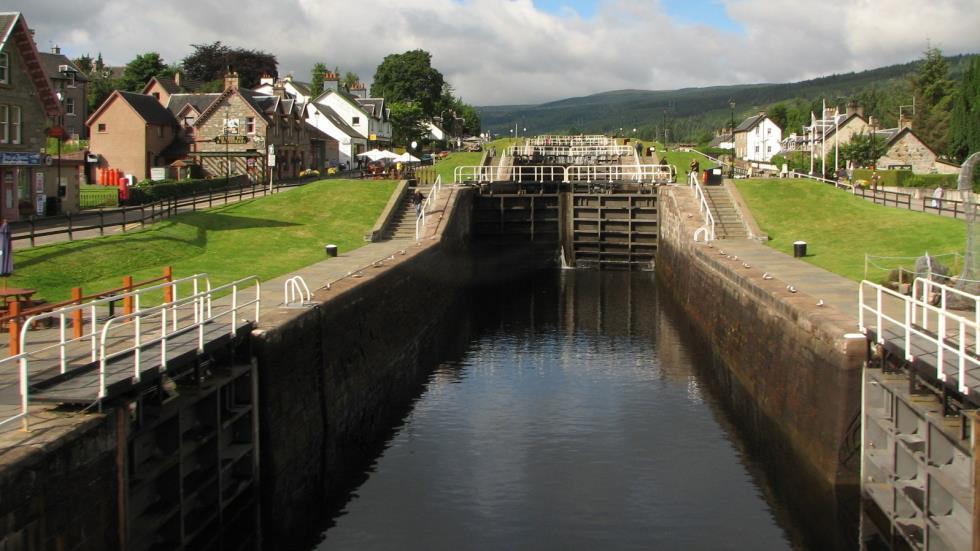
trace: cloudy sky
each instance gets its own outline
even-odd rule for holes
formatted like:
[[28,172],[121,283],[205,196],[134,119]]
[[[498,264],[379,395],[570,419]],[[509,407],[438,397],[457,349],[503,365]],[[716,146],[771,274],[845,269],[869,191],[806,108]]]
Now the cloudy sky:
[[466,101],[479,105],[534,103],[622,88],[660,89],[740,83],[794,81],[828,74],[854,71],[918,59],[929,42],[948,54],[980,52],[980,17],[975,0],[748,0],[167,0],[7,0],[1,9],[23,11],[42,51],[57,43],[70,56],[102,53],[107,63],[122,65],[139,53],[157,50],[167,62],[178,61],[190,52],[190,45],[221,41],[232,46],[263,50],[277,55],[281,74],[289,73],[308,81],[311,66],[318,61],[356,72],[368,81],[385,55],[422,47],[433,54],[433,63]]

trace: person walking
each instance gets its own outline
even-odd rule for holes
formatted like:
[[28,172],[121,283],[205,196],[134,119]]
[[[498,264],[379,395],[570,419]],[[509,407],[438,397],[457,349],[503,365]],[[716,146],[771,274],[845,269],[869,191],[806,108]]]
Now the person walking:
[[416,216],[417,220],[421,215],[421,212],[424,200],[423,194],[417,189],[416,189],[412,197],[412,201],[415,208]]
[[937,186],[933,193],[932,204],[932,208],[940,208],[941,202],[943,198],[944,194],[944,190],[941,185]]
[[878,175],[877,170],[873,170],[871,177],[871,188],[873,193],[877,192],[878,185],[880,178],[879,173]]

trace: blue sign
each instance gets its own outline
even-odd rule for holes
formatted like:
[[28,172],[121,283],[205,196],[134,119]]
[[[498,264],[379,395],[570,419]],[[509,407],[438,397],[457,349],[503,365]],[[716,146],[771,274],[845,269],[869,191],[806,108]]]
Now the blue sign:
[[13,152],[0,152],[0,165],[15,165],[24,166],[41,165],[42,157],[40,153]]

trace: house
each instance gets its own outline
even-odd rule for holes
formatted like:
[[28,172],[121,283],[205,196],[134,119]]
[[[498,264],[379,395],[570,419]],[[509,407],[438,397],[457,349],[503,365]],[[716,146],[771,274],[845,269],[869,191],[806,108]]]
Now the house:
[[150,95],[157,99],[161,105],[167,106],[169,102],[170,97],[175,94],[181,94],[192,93],[200,87],[200,83],[196,81],[188,81],[179,70],[172,77],[166,76],[155,76],[150,79],[144,87],[141,93],[145,95]]
[[938,154],[920,139],[911,128],[911,120],[902,118],[899,122],[900,126],[896,128],[877,131],[873,134],[876,141],[875,150],[882,152],[877,160],[876,167],[888,169],[911,167],[912,172],[922,174],[934,173],[945,174],[958,174],[960,170],[959,166],[939,159]]
[[732,134],[728,128],[718,129],[714,138],[709,142],[708,147],[710,148],[733,149],[734,145],[733,146]]
[[767,162],[776,154],[780,152],[780,143],[782,139],[782,129],[763,113],[747,118],[734,130],[735,152],[736,158],[748,161]]
[[163,153],[170,146],[178,132],[178,123],[173,114],[152,96],[117,90],[93,113],[86,123],[90,131],[89,152],[98,156],[98,168],[120,169],[124,174],[131,175],[138,181],[149,178],[153,167],[165,167],[167,163]]
[[367,98],[366,87],[359,83],[353,85],[350,93],[340,87],[338,75],[328,72],[324,79],[324,92],[311,100],[312,104],[327,108],[334,113],[353,131],[353,136],[345,128],[332,124],[326,124],[327,120],[321,117],[318,121],[316,115],[319,109],[312,110],[306,120],[339,141],[339,161],[342,165],[347,162],[355,163],[357,155],[371,148],[383,148],[391,145],[392,130],[390,120],[390,111],[382,98]]
[[426,121],[425,124],[428,131],[428,138],[432,140],[440,141],[448,139],[448,133],[442,128],[433,121]]
[[77,206],[77,184],[71,192],[70,175],[65,175],[64,180],[59,182],[56,176],[58,167],[45,169],[45,165],[53,164],[54,159],[42,153],[46,146],[47,138],[46,131],[61,114],[61,106],[51,82],[45,74],[43,62],[25,18],[20,12],[1,12],[0,17],[0,187],[0,216],[8,220],[15,220],[47,209],[48,197],[56,204],[59,197],[66,199],[75,196]]
[[60,52],[60,46],[52,46],[50,53],[40,52],[40,58],[43,69],[62,104],[63,117],[61,125],[65,128],[68,139],[83,139],[87,137],[87,129],[85,122],[88,116],[88,77],[75,66],[73,62]]

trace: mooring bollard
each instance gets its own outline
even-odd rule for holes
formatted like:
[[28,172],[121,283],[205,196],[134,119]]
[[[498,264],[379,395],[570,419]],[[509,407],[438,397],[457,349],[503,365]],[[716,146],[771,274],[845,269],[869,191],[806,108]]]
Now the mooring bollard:
[[338,257],[338,249],[337,245],[331,244],[327,244],[325,248],[326,255],[330,257]]
[[794,258],[800,258],[807,256],[807,242],[803,241],[795,241],[793,245],[794,247]]

